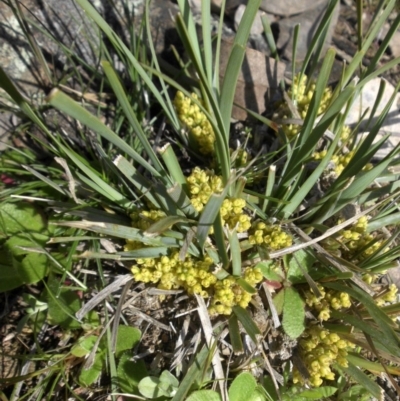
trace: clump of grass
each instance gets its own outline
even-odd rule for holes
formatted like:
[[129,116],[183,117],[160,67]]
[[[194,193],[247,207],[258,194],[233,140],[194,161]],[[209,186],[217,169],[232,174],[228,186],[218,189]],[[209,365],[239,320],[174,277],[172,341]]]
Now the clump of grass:
[[[336,1],[330,2],[299,75],[293,74],[293,82],[277,111],[276,123],[252,112],[258,123],[270,127],[272,143],[277,135],[277,150],[265,155],[257,150],[249,135],[232,149],[231,116],[236,83],[244,56],[244,50],[260,1],[249,2],[236,34],[223,81],[219,81],[218,64],[222,23],[216,36],[216,54],[212,53],[212,38],[209,31],[210,1],[202,1],[202,36],[198,35],[188,2],[178,0],[180,12],[175,23],[191,66],[182,70],[192,84],[185,87],[166,74],[159,66],[154,49],[150,47],[150,57],[139,57],[144,42],[134,34],[129,48],[86,0],[76,0],[111,46],[102,54],[101,71],[97,71],[103,90],[113,93],[113,122],[107,125],[84,101],[75,101],[56,85],[47,98],[47,104],[80,124],[84,149],[61,134],[53,135],[40,108],[27,101],[1,69],[0,84],[30,122],[40,128],[46,139],[41,144],[57,163],[42,164],[30,153],[11,149],[2,155],[1,172],[19,185],[3,188],[0,208],[5,234],[1,244],[12,268],[24,272],[16,279],[9,276],[5,291],[26,284],[43,284],[45,308],[32,309],[30,318],[59,325],[65,330],[77,330],[77,342],[71,342],[63,358],[79,358],[78,385],[89,387],[100,380],[106,369],[114,380],[108,385],[113,393],[127,391],[150,398],[161,396],[175,400],[198,396],[204,390],[210,397],[219,398],[210,385],[215,378],[223,399],[236,397],[240,387],[263,400],[289,397],[300,400],[313,392],[314,399],[336,395],[343,400],[360,385],[376,398],[382,391],[370,375],[384,370],[391,381],[400,357],[398,329],[391,319],[399,314],[395,286],[377,284],[377,278],[396,263],[400,250],[397,240],[398,204],[398,175],[395,168],[400,147],[396,147],[382,161],[371,162],[386,138],[375,140],[394,99],[394,95],[363,141],[357,140],[357,126],[352,132],[344,123],[349,107],[368,81],[399,63],[399,58],[377,67],[395,29],[391,30],[368,67],[362,67],[362,58],[396,4],[393,0],[382,1],[375,11],[375,19],[350,64],[343,66],[343,75],[334,89],[327,86],[335,55],[331,48],[318,66],[318,60]],[[167,372],[156,376],[124,353],[138,345],[138,330],[133,333],[123,326],[124,297],[132,283],[158,291],[162,308],[167,311],[168,300],[183,291],[200,316],[192,325],[196,341],[187,353],[176,357],[176,377]],[[282,342],[288,338],[298,344],[298,352],[290,352],[288,364],[282,358],[276,372],[268,361],[273,352],[260,341],[271,324]],[[254,367],[251,359],[254,355],[264,367],[253,379],[239,373],[227,392],[220,348],[225,344],[238,371]],[[108,268],[129,274],[107,287],[103,264],[111,263]],[[99,276],[99,295],[94,295],[86,272],[96,271]],[[44,368],[48,373],[55,365],[64,373],[70,366],[52,359]],[[146,95],[137,101],[125,87],[126,81]],[[43,224],[35,214],[44,205],[51,225]],[[124,64],[123,78],[116,72],[112,51]],[[125,284],[119,304],[109,294]],[[184,324],[176,341],[182,346],[189,327]],[[321,69],[315,82],[307,79],[317,67]],[[358,206],[360,210],[346,216],[348,205]],[[145,30],[149,30],[148,4],[144,17]],[[360,73],[359,83],[350,83],[357,69]],[[32,254],[40,264],[33,275]],[[86,294],[88,301],[84,306],[77,292]],[[93,309],[108,297],[104,308]],[[65,373],[61,380],[74,386]],[[155,102],[161,114],[152,115]],[[257,319],[257,313],[262,315],[263,326]],[[160,126],[161,139],[154,135]],[[213,360],[211,375],[206,371]],[[158,323],[166,331],[170,326]],[[86,356],[91,363],[81,363]]]

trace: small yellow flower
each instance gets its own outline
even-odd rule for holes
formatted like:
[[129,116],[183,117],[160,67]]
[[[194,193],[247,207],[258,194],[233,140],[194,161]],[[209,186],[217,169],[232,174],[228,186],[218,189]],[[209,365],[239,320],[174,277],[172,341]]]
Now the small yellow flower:
[[174,103],[179,118],[185,125],[189,133],[194,139],[198,143],[200,152],[205,155],[212,154],[214,151],[215,134],[211,125],[205,114],[201,111],[200,107],[195,102],[195,100],[199,100],[197,94],[192,94],[190,98],[185,96],[182,92],[178,91],[175,96]]

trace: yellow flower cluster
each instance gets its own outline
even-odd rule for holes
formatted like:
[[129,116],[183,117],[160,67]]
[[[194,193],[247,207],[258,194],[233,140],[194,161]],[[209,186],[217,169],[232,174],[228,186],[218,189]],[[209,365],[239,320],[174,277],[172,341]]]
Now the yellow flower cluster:
[[203,170],[198,167],[195,167],[192,172],[187,178],[187,182],[190,194],[191,201],[193,205],[198,212],[201,212],[208,201],[210,197],[213,193],[218,194],[223,191],[223,185],[221,177],[217,176],[212,172],[208,170]]
[[[314,325],[307,328],[302,335],[302,337],[299,341],[299,348],[301,360],[303,361],[310,375],[309,384],[314,387],[320,387],[324,379],[331,380],[335,380],[335,375],[331,369],[331,364],[336,363],[344,367],[348,367],[347,356],[347,349],[356,347],[354,344],[341,338],[338,334],[331,332],[327,329],[319,326]],[[304,384],[304,379],[298,370],[294,367],[293,374],[293,382],[296,383]]]
[[166,214],[161,210],[153,210],[145,211],[147,210],[142,210],[140,211],[136,211],[131,214],[130,217],[132,221],[132,225],[135,227],[140,229],[144,231],[145,230],[149,228],[150,226],[164,217],[166,217]]
[[[353,150],[345,154],[343,154],[343,153],[332,156],[332,161],[335,164],[334,171],[336,175],[340,175],[344,169],[350,162],[354,156],[355,155],[355,151]],[[373,167],[372,163],[367,163],[363,168],[362,170],[366,171],[372,169]]]
[[209,293],[205,290],[217,282],[216,276],[209,272],[213,262],[211,258],[207,256],[202,259],[197,260],[187,255],[183,261],[179,260],[179,251],[175,251],[169,256],[163,256],[156,258],[149,258],[137,259],[135,264],[131,269],[136,281],[140,281],[146,283],[158,284],[158,288],[167,290],[172,289],[184,288],[190,294],[198,294],[204,297],[208,297]]
[[[233,306],[238,305],[244,308],[248,306],[252,296],[241,287],[233,276],[231,276],[223,280],[217,281],[214,288],[214,294],[209,309],[210,315],[216,315],[220,314],[227,315],[231,314]],[[263,277],[262,273],[258,269],[252,268],[247,268],[244,272],[243,279],[253,287],[257,284],[262,281]]]
[[231,147],[230,150],[231,160],[235,162],[235,166],[238,168],[241,168],[246,166],[249,158],[249,153],[245,150],[241,148],[238,149],[234,151]]
[[[341,141],[346,142],[350,135],[351,131],[350,127],[345,125],[343,125],[341,130],[340,133]],[[327,154],[327,150],[325,149],[323,150],[318,152],[314,152],[312,156],[313,160],[319,161],[323,159],[326,155]],[[339,156],[333,156],[332,160],[336,163],[338,163],[339,159],[338,161]],[[340,173],[344,168],[344,167],[340,169],[338,169],[338,172],[335,171],[338,176]]]
[[278,250],[292,245],[292,238],[289,234],[285,233],[279,225],[269,225],[263,222],[258,221],[253,223],[251,228],[249,231],[249,240],[250,244],[254,245],[258,245],[265,244],[269,249],[274,250]]
[[214,151],[215,134],[211,125],[205,114],[201,111],[200,107],[192,99],[198,100],[198,96],[193,93],[191,98],[185,96],[182,92],[178,91],[175,96],[174,103],[179,118],[189,131],[189,135],[191,135],[199,146],[200,152],[205,155],[212,154]]
[[[375,297],[375,301],[378,306],[382,306],[386,303],[393,303],[397,301],[398,288],[394,283],[390,284],[387,291],[377,297]],[[364,282],[365,282],[370,285],[373,284],[377,283],[379,279],[379,276],[375,274],[371,274],[367,273],[368,274],[364,274],[362,278]],[[378,284],[379,288],[380,287],[382,286]]]
[[[223,192],[222,178],[209,171],[201,170],[200,168],[196,167],[187,179],[191,201],[195,209],[199,212],[201,212],[213,193],[217,194]],[[224,224],[227,224],[230,229],[234,229],[236,227],[238,233],[246,232],[251,227],[250,216],[244,213],[243,210],[247,204],[243,198],[226,198],[223,202],[220,210],[220,214]]]
[[[292,86],[288,91],[288,95],[292,98],[301,118],[305,119],[310,103],[315,91],[315,83],[312,83],[307,90],[307,81],[308,79],[306,75],[302,75],[301,80],[299,75],[295,75]],[[329,87],[324,90],[317,114],[320,115],[326,110],[332,96],[332,91]],[[288,137],[292,138],[300,132],[301,126],[294,124],[283,125],[283,130]],[[282,104],[279,115],[283,119],[293,118],[290,113],[290,110],[286,104]]]
[[[233,306],[238,305],[244,308],[248,306],[252,296],[243,288],[235,277],[229,276],[222,280],[217,280],[216,276],[210,272],[213,264],[212,259],[207,256],[199,259],[187,254],[183,261],[179,259],[179,251],[175,250],[166,255],[154,258],[143,258],[137,259],[131,270],[136,281],[156,284],[158,288],[167,290],[183,288],[190,294],[198,294],[205,298],[210,298],[209,310],[211,315],[230,314]],[[206,171],[196,167],[187,179],[190,199],[197,211],[201,211],[213,193],[219,194],[223,191],[222,179],[210,171]],[[240,198],[228,198],[223,201],[220,212],[223,222],[231,229],[236,228],[238,232],[247,232],[251,227],[251,217],[243,212],[247,202]],[[162,210],[141,210],[131,213],[132,225],[142,230],[146,230],[154,223],[166,216]],[[262,273],[257,269],[250,267],[243,271],[242,277],[252,288],[263,279]],[[269,229],[264,225],[265,236],[273,238],[272,242],[282,241],[280,228]],[[139,242],[127,240],[124,251],[134,250],[145,246]]]
[[351,131],[350,127],[346,125],[343,125],[341,130],[340,133],[340,137],[343,142],[345,142],[349,139]]
[[386,303],[392,303],[396,301],[397,297],[398,289],[396,285],[392,283],[393,284],[390,284],[387,292],[386,292],[382,295],[376,298],[375,301],[378,306],[382,306]]
[[331,309],[337,310],[342,309],[346,309],[350,308],[351,304],[349,295],[344,292],[339,292],[332,290],[326,290],[319,284],[316,284],[322,296],[318,297],[310,290],[305,292],[305,300],[307,305],[318,312],[318,318],[321,322],[330,319]]
[[[216,276],[209,271],[213,263],[211,258],[207,256],[202,259],[195,259],[188,255],[186,256],[184,261],[179,260],[179,251],[175,251],[169,256],[163,256],[156,258],[149,258],[137,259],[136,264],[132,266],[131,270],[135,280],[140,282],[157,284],[158,288],[166,290],[184,288],[189,295],[197,294],[205,298],[211,297],[211,302],[209,308],[210,315],[229,315],[232,311],[232,306],[239,305],[246,309],[251,299],[251,294],[245,291],[237,282],[233,276],[229,276],[223,280],[217,280]],[[253,287],[262,280],[263,277],[260,271],[254,268],[247,268],[244,273],[243,278],[249,284]]]
[[375,238],[373,234],[367,232],[368,220],[368,216],[362,216],[356,223],[349,228],[339,232],[340,237],[338,239],[340,243],[344,245],[342,253],[346,258],[346,260],[362,260],[370,256],[378,250],[382,245],[382,241],[375,241]]
[[334,170],[335,174],[339,176],[345,168],[349,164],[355,153],[355,151],[351,151],[345,154],[341,154],[333,155],[332,157],[332,161],[335,165]]
[[[160,210],[140,210],[133,212],[130,216],[132,222],[132,226],[139,229],[144,231],[148,229],[151,225],[158,221],[162,218],[166,216],[164,212]],[[127,240],[124,249],[126,251],[130,251],[145,247],[141,242],[131,240]]]

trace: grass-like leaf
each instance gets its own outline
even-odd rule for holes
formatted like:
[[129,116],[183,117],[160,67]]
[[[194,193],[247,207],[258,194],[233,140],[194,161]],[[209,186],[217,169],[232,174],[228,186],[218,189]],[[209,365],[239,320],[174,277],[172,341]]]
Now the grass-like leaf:
[[[230,121],[232,112],[234,96],[239,75],[245,55],[245,49],[250,32],[251,27],[262,0],[254,0],[247,3],[246,9],[239,25],[227,64],[224,80],[221,89],[221,94],[219,102],[223,124],[226,134],[229,134]],[[226,139],[228,142],[228,137]]]
[[[349,362],[349,366],[346,368],[340,367],[341,371],[342,370],[371,393],[375,398],[380,399],[382,398],[383,390],[380,386],[373,381],[363,372],[356,366],[353,363]],[[348,358],[351,359],[351,357]]]
[[99,120],[99,119],[58,89],[54,89],[48,96],[47,100],[51,105],[82,123],[99,134],[105,139],[119,148],[123,152],[128,155],[156,177],[161,177],[161,174],[156,170],[130,146],[125,141],[119,137],[109,128]]
[[259,329],[252,318],[247,310],[239,306],[235,306],[232,308],[234,313],[243,326],[247,333],[256,345],[258,342],[257,337],[260,333],[261,334]]
[[133,128],[141,143],[146,153],[149,157],[154,167],[159,173],[160,175],[165,177],[165,170],[156,154],[155,153],[144,132],[126,95],[126,91],[123,87],[119,78],[109,62],[103,61],[102,63],[103,69],[118,100],[129,122]]

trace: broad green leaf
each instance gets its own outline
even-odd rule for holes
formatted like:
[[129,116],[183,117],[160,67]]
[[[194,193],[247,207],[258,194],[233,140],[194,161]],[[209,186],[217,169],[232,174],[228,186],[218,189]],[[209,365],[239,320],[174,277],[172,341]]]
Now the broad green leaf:
[[69,329],[77,329],[81,327],[81,323],[75,318],[75,313],[81,308],[81,301],[77,291],[69,289],[64,287],[60,288],[60,282],[55,278],[51,278],[49,283],[47,295],[48,299],[48,304],[49,318],[52,324],[60,325],[62,328]]
[[44,246],[47,241],[50,238],[46,235],[38,233],[32,233],[30,237],[24,233],[17,233],[8,239],[5,243],[6,248],[15,256],[20,256],[28,253],[29,251],[20,248],[20,247],[31,248],[38,247],[36,246],[40,245]]
[[297,291],[294,288],[290,287],[284,289],[284,297],[283,312],[282,325],[285,332],[288,336],[294,339],[298,338],[301,335],[305,328],[305,316],[304,303],[301,297]]
[[281,290],[274,296],[273,301],[275,308],[278,314],[279,315],[281,315],[283,313],[283,309],[285,297],[285,291],[283,290]]
[[139,360],[136,362],[131,360],[130,361],[131,357],[130,353],[127,353],[122,356],[118,365],[117,371],[118,383],[121,391],[131,394],[138,394],[138,385],[141,380],[147,376],[147,371],[146,366],[143,360]]
[[160,397],[169,397],[170,395],[169,393],[160,387],[160,382],[159,378],[151,376],[149,376],[144,378],[139,382],[138,387],[139,391],[143,396],[148,398],[153,399]]
[[177,184],[183,188],[187,194],[188,192],[188,185],[186,181],[186,177],[184,175],[179,161],[170,143],[167,143],[164,147],[159,150],[159,152],[170,174],[173,179],[173,182]]
[[47,224],[45,220],[44,215],[40,209],[31,204],[20,202],[16,203],[4,203],[0,205],[0,230],[6,235],[10,235],[22,232],[45,232]]
[[43,254],[33,253],[28,254],[22,261],[16,259],[8,252],[4,250],[0,254],[5,258],[1,261],[4,263],[11,263],[9,264],[0,264],[0,291],[7,291],[18,287],[24,284],[30,284],[35,283],[44,278],[47,272],[48,264],[47,256]]
[[255,267],[255,268],[260,270],[264,277],[268,280],[273,281],[282,282],[284,278],[284,273],[277,266],[273,261],[262,261],[264,262],[259,262]]
[[[167,247],[145,247],[129,251],[119,252],[113,255],[124,260],[134,259],[141,258],[155,258],[163,256],[168,254],[170,249]],[[85,252],[85,257],[93,257],[100,258],[105,256],[104,253],[94,253]],[[106,256],[112,256],[111,254]],[[80,256],[83,257],[83,255]]]
[[277,390],[274,384],[274,382],[271,376],[267,375],[268,376],[264,376],[261,383],[262,383],[263,389],[265,390],[269,397],[269,401],[276,400],[278,400],[280,398],[277,392]]
[[221,401],[221,397],[220,394],[212,390],[200,390],[192,393],[186,400],[187,401]]
[[124,325],[120,325],[118,328],[116,347],[115,351],[117,355],[123,351],[132,349],[140,340],[141,334],[140,330],[134,327]]
[[171,373],[167,370],[165,370],[161,373],[160,378],[160,382],[167,383],[173,386],[177,386],[176,387],[179,385],[179,382],[177,378]]
[[159,386],[164,392],[168,394],[169,397],[172,397],[176,392],[179,385],[179,382],[177,378],[167,370],[164,370],[161,374],[159,380],[160,381]]
[[97,336],[91,335],[86,337],[81,337],[79,338],[77,343],[73,346],[71,350],[71,354],[77,357],[83,357],[89,354],[92,349],[98,338]]
[[104,361],[104,352],[99,352],[95,354],[95,355],[93,364],[87,369],[83,369],[83,367],[79,376],[79,380],[80,384],[86,387],[88,387],[94,383],[97,380],[101,373],[103,369]]
[[266,401],[267,399],[265,394],[265,390],[261,387],[263,386],[258,385],[250,396],[249,401]]
[[321,387],[303,391],[299,393],[298,392],[298,396],[303,397],[310,400],[321,400],[322,398],[326,398],[331,396],[337,392],[337,387],[325,386]]
[[1,262],[0,267],[0,292],[10,291],[23,285],[24,281],[21,276],[19,270],[20,262],[15,259],[8,251],[4,249],[0,251],[0,258]]
[[256,388],[257,383],[253,375],[247,372],[243,372],[236,377],[232,383],[229,389],[229,401],[249,401],[250,397]]
[[172,187],[168,188],[168,194],[181,211],[189,218],[197,218],[199,214],[191,202],[184,189],[186,187],[181,185],[177,182]]
[[115,165],[121,172],[135,187],[139,192],[141,194],[156,208],[160,208],[160,205],[150,189],[152,188],[152,182],[147,179],[141,174],[138,171],[126,158],[121,155],[118,155],[113,162]]
[[34,253],[32,252],[27,255],[22,261],[19,267],[19,273],[21,277],[25,284],[30,284],[38,282],[44,278],[48,271],[48,257],[44,254]]
[[[287,280],[293,284],[306,281],[305,280],[303,272],[304,271],[308,273],[311,269],[316,259],[315,259],[314,255],[309,252],[305,250],[300,250],[292,254],[288,255],[289,263],[288,261]],[[300,269],[299,263],[302,267]]]

